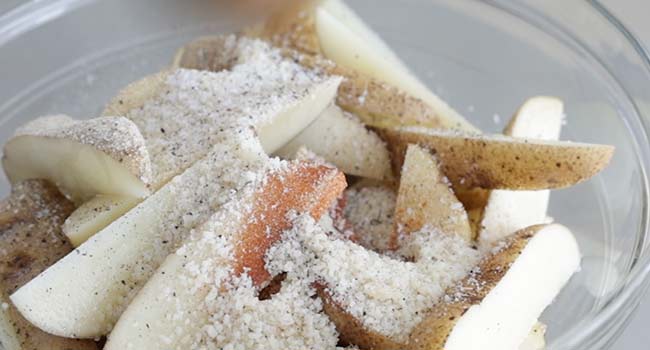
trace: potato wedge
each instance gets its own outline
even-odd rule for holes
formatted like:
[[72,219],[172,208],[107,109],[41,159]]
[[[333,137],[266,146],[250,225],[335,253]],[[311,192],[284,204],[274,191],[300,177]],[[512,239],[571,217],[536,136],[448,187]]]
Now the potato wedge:
[[[333,168],[305,163],[294,163],[287,168],[268,174],[266,180],[255,183],[252,191],[240,191],[244,194],[234,206],[229,205],[215,214],[176,253],[167,258],[153,278],[149,281],[127,309],[113,331],[105,348],[120,350],[132,346],[136,348],[190,348],[194,337],[207,322],[210,313],[204,304],[211,280],[203,287],[197,287],[188,275],[187,265],[205,266],[214,261],[217,249],[208,237],[219,235],[226,237],[232,247],[232,260],[220,261],[214,273],[218,274],[222,271],[229,271],[234,275],[249,274],[255,286],[262,287],[272,279],[265,267],[264,257],[269,247],[279,239],[283,231],[291,227],[291,221],[288,216],[291,211],[308,213],[317,220],[345,188],[345,180],[343,174]],[[185,318],[174,319],[179,310],[187,313],[193,322],[185,323]],[[245,208],[246,214],[239,213],[239,208]],[[160,338],[161,333],[167,335],[165,341]]]
[[503,242],[499,249],[487,256],[462,283],[448,291],[445,301],[435,306],[424,320],[411,332],[409,349],[418,350],[485,350],[516,349],[526,339],[541,313],[549,305],[575,272],[579,269],[580,255],[576,241],[570,231],[560,224],[533,226],[522,230]]
[[472,238],[472,233],[467,214],[463,206],[455,196],[447,179],[439,172],[437,159],[427,151],[419,146],[413,144],[408,146],[403,167],[401,171],[401,176],[395,213],[395,227],[393,239],[393,246],[398,247],[400,235],[408,235],[425,227],[447,234],[459,236],[470,242]]
[[614,153],[614,146],[515,138],[496,135],[492,136],[472,135],[417,127],[385,128],[379,127],[378,132],[387,142],[393,157],[394,169],[400,169],[408,143],[413,143],[429,149],[437,156],[441,164],[441,170],[455,186],[471,188],[476,187],[488,189],[531,190],[564,188],[585,181],[595,175],[606,167]]
[[344,112],[335,105],[331,105],[309,126],[305,129],[295,138],[279,150],[276,154],[285,158],[293,159],[297,151],[304,146],[329,162],[335,165],[347,174],[379,180],[392,180],[392,172],[389,155],[384,142],[373,132],[369,130],[353,115]]
[[77,208],[66,220],[62,228],[63,232],[74,247],[78,247],[96,233],[104,228],[134,207],[143,200],[139,198],[105,195],[97,195]]
[[[486,205],[481,214],[478,236],[481,245],[488,246],[512,233],[529,226],[545,223],[550,194],[550,190],[528,191],[517,191],[495,190],[490,192]],[[504,131],[504,135],[521,138],[532,138],[544,140],[558,140],[564,117],[563,102],[556,98],[539,96],[529,99],[521,106]]]
[[[229,68],[237,65],[244,71],[212,73],[169,69],[145,78],[126,87],[110,102],[103,113],[123,115],[135,123],[142,132],[152,160],[152,188],[156,190],[208,153],[212,145],[219,142],[229,126],[224,124],[224,115],[231,115],[233,105],[243,115],[254,115],[264,120],[253,125],[265,150],[270,154],[293,138],[316,118],[333,101],[340,79],[316,76],[297,65],[283,60],[274,49],[262,43],[230,36],[220,36],[219,52],[209,56],[213,63]],[[271,62],[284,63],[284,68],[293,74],[277,75],[266,70],[267,60],[261,65],[251,61],[266,59]],[[94,217],[83,226],[90,228],[103,226],[102,217]],[[123,213],[119,210],[109,210],[104,213],[103,218],[117,218]],[[248,82],[248,94],[237,93],[243,82]],[[97,232],[89,231],[83,236],[89,236]],[[204,98],[201,103],[195,103],[200,96]],[[240,108],[248,105],[249,109],[245,111]],[[194,84],[186,84],[189,79]]]
[[321,55],[335,62],[339,66],[357,72],[374,80],[387,83],[411,96],[423,101],[434,110],[436,115],[443,119],[445,124],[450,125],[457,129],[472,132],[479,131],[439,97],[433,93],[409,71],[407,67],[379,36],[373,32],[353,10],[340,0],[325,0],[323,1],[298,1],[272,16],[264,23],[245,31],[245,34],[271,41],[277,46],[286,48],[310,55]]
[[203,223],[218,209],[235,198],[238,191],[248,183],[250,177],[258,173],[268,165],[268,160],[259,146],[246,148],[233,149],[231,144],[250,145],[233,135],[234,139],[229,143],[216,145],[206,157],[197,162],[130,211],[108,226],[12,294],[11,299],[24,317],[40,328],[50,333],[75,338],[94,338],[107,334],[138,291],[154,273],[167,256],[174,251],[189,234],[193,228]]
[[98,348],[93,341],[68,339],[48,334],[30,324],[27,320],[23,318],[9,300],[8,296],[73,249],[61,232],[61,226],[66,217],[74,210],[74,205],[61,194],[53,185],[41,180],[29,180],[15,184],[10,197],[0,202],[0,246],[4,249],[0,249],[0,304],[0,348],[7,350],[31,350],[40,349],[63,350],[93,350]]
[[[295,50],[285,49],[283,55],[309,69],[335,76],[345,77],[338,89],[337,104],[345,110],[357,116],[366,124],[390,126],[411,125],[419,125],[434,128],[455,128],[457,124],[443,118],[432,108],[420,99],[411,96],[390,85],[374,79],[366,77],[351,69],[338,66],[334,63],[322,57],[303,54]],[[223,36],[212,36],[200,38],[186,45],[178,51],[174,63],[174,67],[203,70],[211,70],[215,68],[211,54],[223,50],[224,41]]]
[[145,140],[135,124],[126,118],[118,117],[103,117],[87,120],[75,120],[66,116],[59,115],[39,118],[18,129],[15,135],[5,144],[2,164],[9,180],[13,183],[29,179],[46,179],[57,185],[61,191],[79,204],[97,194],[110,194],[137,197],[143,197],[149,194],[147,186],[151,181],[151,163]]

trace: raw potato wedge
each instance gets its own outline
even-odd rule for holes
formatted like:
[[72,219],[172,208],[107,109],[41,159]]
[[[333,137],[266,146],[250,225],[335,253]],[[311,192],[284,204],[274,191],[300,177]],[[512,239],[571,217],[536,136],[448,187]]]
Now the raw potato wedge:
[[321,55],[333,61],[340,66],[378,81],[387,83],[412,96],[423,101],[434,110],[437,115],[454,128],[471,132],[478,132],[478,129],[473,126],[439,97],[433,93],[413,75],[386,43],[366,25],[360,17],[341,0],[326,0],[322,1],[294,1],[292,5],[273,15],[264,23],[246,31],[245,34],[269,40],[278,46],[298,51],[308,55]]
[[141,202],[140,198],[105,195],[98,195],[80,206],[66,219],[62,229],[65,235],[74,247],[78,247],[93,235],[107,226]]
[[[186,265],[194,264],[201,266],[215,259],[215,249],[204,237],[203,231],[226,236],[234,248],[233,261],[220,261],[220,270],[230,271],[236,275],[246,273],[252,278],[254,285],[261,287],[270,281],[271,277],[265,269],[264,257],[269,247],[280,238],[283,231],[290,228],[291,224],[288,214],[293,211],[310,213],[315,219],[319,218],[344,189],[345,181],[343,174],[332,168],[304,163],[294,163],[287,169],[267,175],[267,180],[256,184],[256,189],[239,200],[253,205],[243,205],[252,210],[243,214],[236,209],[243,204],[237,202],[235,209],[227,208],[216,213],[199,231],[200,235],[189,239],[177,253],[169,256],[159,269],[157,274],[149,281],[127,309],[111,334],[105,349],[125,349],[130,346],[136,349],[153,348],[190,348],[193,338],[207,322],[210,313],[203,304],[210,289],[193,290],[193,285],[188,281]],[[186,312],[193,322],[184,322],[186,318],[174,319],[179,310]],[[166,335],[165,341],[160,337]]]
[[[512,233],[529,226],[545,222],[550,194],[550,190],[528,191],[517,191],[495,190],[490,192],[486,205],[481,215],[479,233],[479,240],[481,245],[488,246]],[[535,97],[526,101],[520,108],[504,131],[504,135],[520,138],[531,138],[545,140],[558,140],[564,117],[564,110],[562,101],[556,98],[548,97]]]
[[532,190],[564,188],[587,180],[605,168],[613,155],[614,147],[603,145],[516,138],[497,135],[491,136],[473,135],[416,127],[404,127],[402,128],[377,128],[378,132],[387,142],[393,158],[394,169],[400,169],[407,146],[412,143],[427,148],[436,155],[441,165],[441,170],[455,186],[471,188],[478,187],[489,189]]
[[[233,150],[226,144],[219,144],[213,149],[208,156],[197,162],[126,214],[103,229],[79,247],[12,294],[11,299],[26,319],[49,333],[76,338],[95,338],[108,333],[130,301],[169,254],[173,252],[194,227],[203,223],[218,209],[235,198],[237,191],[245,186],[249,174],[261,171],[266,165],[267,159],[260,147]],[[235,138],[232,142],[246,144]]]
[[285,158],[294,158],[297,151],[303,146],[335,165],[347,174],[379,180],[392,180],[392,172],[389,155],[385,144],[374,132],[370,131],[352,115],[344,112],[335,105],[331,105],[309,126],[305,129],[295,138],[279,150],[276,154]]
[[449,290],[444,300],[449,300],[435,306],[424,320],[411,332],[409,349],[448,350],[489,350],[516,349],[526,339],[541,313],[553,300],[575,272],[580,268],[580,253],[575,239],[569,230],[559,224],[533,226],[522,230],[503,242],[502,248],[488,255],[468,277],[457,286]]
[[[182,141],[189,143],[210,144],[215,141],[209,137],[218,134],[218,130],[207,135],[203,131],[219,123],[219,118],[202,116],[197,118],[193,115],[182,117],[188,122],[182,123],[172,118],[155,115],[143,115],[141,111],[148,101],[166,98],[168,90],[178,89],[178,80],[187,79],[188,73],[178,68],[209,71],[216,73],[208,77],[199,75],[199,79],[204,82],[200,88],[217,94],[222,106],[229,103],[244,105],[247,99],[255,98],[260,100],[248,113],[254,115],[272,115],[274,116],[254,126],[264,149],[271,155],[295,137],[315,120],[333,101],[341,78],[316,75],[279,55],[277,50],[262,42],[232,35],[210,37],[209,45],[202,45],[202,40],[187,45],[188,55],[179,53],[178,62],[170,69],[127,86],[109,104],[104,113],[119,112],[136,123],[143,132],[155,165],[156,154],[165,152],[179,142],[183,148]],[[281,78],[262,67],[268,64],[278,64],[298,75],[297,79]],[[196,141],[174,140],[181,130],[196,130]],[[248,92],[252,95],[236,93],[243,81],[258,87]],[[154,174],[159,178],[154,181],[155,186],[164,183],[169,176]],[[282,109],[268,101],[276,100],[283,102]],[[177,174],[177,166],[172,166],[167,175]],[[190,157],[181,149],[175,151],[182,157]],[[195,112],[194,105],[188,105],[186,109]],[[206,85],[223,86],[225,91]],[[184,160],[182,164],[192,164],[191,159]],[[265,85],[258,82],[266,79]],[[137,96],[129,101],[128,96]],[[195,118],[203,122],[194,123]]]
[[[435,110],[421,100],[411,96],[394,87],[380,81],[366,77],[351,69],[338,66],[333,62],[318,56],[305,55],[293,50],[287,49],[282,52],[285,57],[291,59],[309,69],[335,76],[340,76],[344,78],[340,85],[336,102],[343,109],[359,117],[363,123],[368,124],[389,126],[412,125],[419,125],[434,128],[442,128],[447,129],[457,127],[454,123],[439,116]],[[219,65],[215,65],[213,56],[224,49],[224,36],[212,36],[200,38],[186,45],[178,51],[173,66],[183,68],[203,70],[217,70],[224,68]]]
[[143,197],[149,194],[147,186],[151,178],[151,165],[144,139],[137,126],[126,118],[118,117],[105,117],[79,121],[63,115],[58,115],[39,118],[18,129],[15,135],[4,145],[3,167],[7,176],[12,183],[34,178],[45,179],[54,183],[67,195],[78,203],[82,203],[97,194],[110,194],[137,197]]
[[405,161],[402,169],[395,213],[395,235],[393,239],[393,246],[398,246],[399,235],[407,235],[426,227],[446,234],[457,235],[470,242],[472,238],[472,233],[467,214],[463,206],[456,198],[446,178],[439,172],[437,159],[426,150],[416,145],[409,145],[405,157]]
[[[526,191],[493,190],[489,192],[487,203],[476,215],[477,224],[473,231],[478,233],[479,246],[488,247],[512,233],[529,226],[545,222],[550,194],[550,190]],[[547,140],[558,140],[564,117],[564,108],[563,103],[559,98],[541,96],[531,98],[522,105],[504,130],[504,135],[523,138],[533,138]],[[522,346],[521,349],[545,349],[545,325],[538,323]]]
[[73,249],[61,233],[61,226],[66,217],[74,210],[74,205],[47,182],[40,180],[28,180],[14,185],[10,197],[0,202],[0,284],[0,302],[3,306],[0,310],[0,348],[7,350],[36,350],[40,349],[61,350],[93,350],[98,348],[93,341],[68,339],[48,334],[35,327],[22,317],[9,300],[8,296]]
[[[164,98],[167,92],[178,92],[178,85],[170,86],[178,75],[187,76],[189,72],[182,72],[170,69],[149,76],[124,88],[105,108],[104,115],[120,114],[125,116],[138,125],[146,140],[153,167],[152,189],[156,190],[206,154],[213,144],[221,141],[220,131],[206,132],[219,124],[221,113],[214,113],[214,117],[192,114],[186,115],[187,111],[194,110],[195,104],[179,106],[179,113],[168,115],[153,107],[147,108],[146,102],[152,103]],[[271,117],[265,125],[256,125],[257,133],[265,150],[270,154],[293,138],[316,118],[333,101],[339,82],[338,78],[315,78],[308,80],[279,82],[275,81],[255,90],[257,96],[251,96],[234,93],[230,96],[219,90],[218,86],[224,86],[226,91],[236,91],[242,80],[246,81],[251,79],[241,72],[238,79],[229,79],[230,74],[213,75],[205,78],[211,85],[204,88],[220,94],[220,101],[231,102],[236,97],[235,105],[243,105],[256,100],[256,106],[247,112],[253,115],[267,115]],[[246,65],[244,52],[252,42],[232,36],[220,36],[219,51],[210,55],[212,62],[223,67],[215,70],[229,69],[237,65]],[[115,212],[108,210],[100,217],[93,217],[101,222],[87,222],[84,227],[100,227],[104,225],[103,218],[118,218],[122,213],[122,207],[115,207]],[[267,101],[287,101],[281,106],[268,107]],[[191,137],[186,137],[189,130],[195,131]],[[169,158],[170,148],[175,156]],[[89,232],[84,236],[89,236],[97,232]],[[259,45],[252,49],[260,49]]]

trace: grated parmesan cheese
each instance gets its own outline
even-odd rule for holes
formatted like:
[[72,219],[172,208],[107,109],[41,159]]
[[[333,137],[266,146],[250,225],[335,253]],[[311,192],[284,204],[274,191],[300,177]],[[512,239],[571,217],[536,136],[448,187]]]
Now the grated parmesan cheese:
[[404,242],[404,247],[400,254],[417,260],[410,262],[376,253],[352,242],[331,237],[311,218],[301,215],[295,221],[293,229],[286,232],[283,242],[268,252],[267,261],[269,269],[276,272],[282,271],[325,284],[333,299],[368,329],[385,335],[397,341],[405,341],[411,329],[421,321],[425,310],[434,305],[444,294],[445,290],[466,275],[479,259],[478,253],[467,246],[461,239],[454,236],[441,234],[425,229],[412,235],[412,241]]
[[345,207],[345,216],[353,228],[355,237],[358,243],[367,248],[378,251],[383,251],[388,250],[392,233],[394,229],[393,214],[394,216],[396,201],[396,192],[389,188],[384,186],[369,186],[371,187],[352,188],[346,191],[347,203]]

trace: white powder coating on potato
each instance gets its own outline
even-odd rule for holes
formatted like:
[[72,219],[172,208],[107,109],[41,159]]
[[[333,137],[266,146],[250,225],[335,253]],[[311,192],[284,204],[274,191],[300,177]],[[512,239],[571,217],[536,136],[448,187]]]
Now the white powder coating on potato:
[[136,124],[124,117],[102,117],[85,120],[77,120],[65,115],[53,115],[38,118],[17,129],[14,136],[39,136],[51,138],[72,140],[93,147],[109,156],[126,167],[130,172],[147,185],[151,180],[152,172],[149,152],[146,147],[145,141]]
[[369,249],[380,251],[384,251],[390,248],[389,246],[394,226],[394,215],[396,203],[396,195],[395,191],[385,186],[370,186],[368,187],[352,188],[346,191],[347,202],[345,208],[345,217],[353,227],[355,236],[359,244]]
[[333,299],[368,329],[385,335],[397,341],[405,341],[411,329],[421,321],[425,311],[436,303],[444,294],[445,290],[466,275],[479,259],[479,255],[475,250],[468,248],[463,240],[455,236],[439,234],[425,229],[412,235],[414,240],[404,243],[405,248],[401,253],[418,260],[409,262],[378,254],[352,242],[329,237],[310,217],[300,216],[295,221],[293,230],[286,231],[283,242],[273,247],[267,255],[267,265],[270,271],[283,271],[325,284]]
[[322,311],[322,302],[317,298],[313,298],[315,291],[306,280],[290,274],[283,282],[281,290],[270,299],[260,300],[249,278],[241,278],[225,292],[208,302],[208,307],[214,311],[210,318],[210,322],[203,330],[203,343],[198,344],[208,349],[334,349],[338,341],[338,335],[334,326]]
[[[277,114],[309,95],[319,81],[338,78],[320,77],[289,61],[281,59],[278,53],[265,44],[255,42],[246,47],[256,54],[254,58],[228,71],[212,72],[181,69],[175,71],[168,77],[163,94],[146,103],[142,108],[131,111],[128,117],[135,122],[146,140],[146,146],[152,158],[153,188],[164,186],[141,204],[97,234],[78,249],[75,254],[69,255],[17,292],[24,297],[25,309],[29,307],[35,313],[52,309],[49,300],[64,307],[71,296],[88,298],[84,302],[96,304],[97,309],[89,310],[79,305],[66,324],[48,319],[46,327],[61,333],[80,334],[104,334],[110,330],[120,314],[168,254],[183,241],[191,229],[204,222],[216,209],[235,198],[237,193],[250,179],[241,174],[259,174],[267,166],[268,158],[261,146],[255,128],[269,121]],[[90,283],[83,289],[65,282],[65,275],[71,271]],[[83,325],[74,322],[82,316],[96,317],[97,323]],[[39,287],[40,283],[54,286],[46,291]],[[31,301],[41,299],[42,303],[36,305]],[[112,253],[119,248],[120,255]],[[96,259],[106,259],[99,264]]]
[[154,185],[163,183],[175,174],[189,166],[208,151],[210,145],[217,143],[219,134],[240,132],[244,128],[259,129],[280,112],[298,104],[302,100],[313,93],[320,83],[340,79],[318,74],[282,57],[278,50],[261,41],[244,38],[236,39],[233,35],[227,42],[232,68],[217,72],[180,69],[171,72],[166,79],[158,95],[140,107],[130,111],[126,116],[136,124],[145,137],[153,163]]
[[[245,200],[229,202],[198,229],[194,231],[188,242],[174,254],[192,258],[184,267],[185,273],[184,279],[188,289],[192,294],[205,289],[209,290],[201,306],[210,312],[207,323],[202,326],[199,333],[191,337],[195,339],[190,348],[215,349],[332,349],[336,347],[338,336],[334,326],[322,312],[322,302],[314,297],[315,291],[309,280],[290,275],[283,281],[281,290],[269,299],[261,301],[258,297],[258,291],[247,274],[233,278],[232,262],[234,245],[232,233],[237,232],[238,227],[252,209],[254,195],[253,190],[261,185],[266,178],[257,177],[239,193]],[[287,166],[287,162],[274,159],[271,171],[275,174]],[[178,309],[174,318],[181,319],[192,313],[192,310]],[[200,251],[215,252],[208,255],[195,255]],[[168,302],[173,302],[174,298],[170,296]]]

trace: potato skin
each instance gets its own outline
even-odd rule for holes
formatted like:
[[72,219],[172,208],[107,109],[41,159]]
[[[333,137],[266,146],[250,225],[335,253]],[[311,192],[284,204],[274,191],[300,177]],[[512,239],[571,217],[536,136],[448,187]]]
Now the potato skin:
[[[447,291],[447,296],[443,298],[452,301],[439,303],[430,310],[427,317],[413,329],[410,335],[407,350],[443,350],[448,337],[457,322],[471,306],[479,304],[504,276],[534,235],[547,225],[535,225],[519,231],[504,241],[503,248],[483,259],[474,271],[477,271],[466,278],[458,285]],[[477,284],[482,287],[477,289]]]
[[355,345],[362,349],[385,350],[404,350],[406,345],[394,341],[383,335],[365,328],[360,321],[348,313],[335,301],[331,297],[324,286],[316,286],[317,294],[321,299],[323,303],[323,309],[325,313],[335,325],[340,337],[339,341],[345,345]]
[[467,188],[479,187],[486,189],[532,190],[565,188],[587,180],[602,170],[609,164],[614,152],[614,147],[605,145],[585,144],[566,142],[552,142],[529,139],[511,138],[503,136],[485,136],[446,132],[422,128],[394,128],[376,127],[375,129],[387,143],[392,155],[394,169],[401,169],[407,144],[417,144],[428,149],[437,156],[441,164],[441,170],[455,186]]
[[[48,334],[33,326],[23,318],[10,302],[8,296],[64,256],[74,249],[61,232],[61,227],[65,219],[74,209],[74,205],[60,193],[53,185],[41,180],[28,180],[15,185],[10,196],[0,202],[0,244],[3,248],[0,252],[0,299],[10,306],[0,316],[0,343],[9,350],[19,349],[24,350],[40,349],[61,350],[85,350],[98,349],[94,341],[68,339]],[[13,349],[10,345],[19,346]]]

